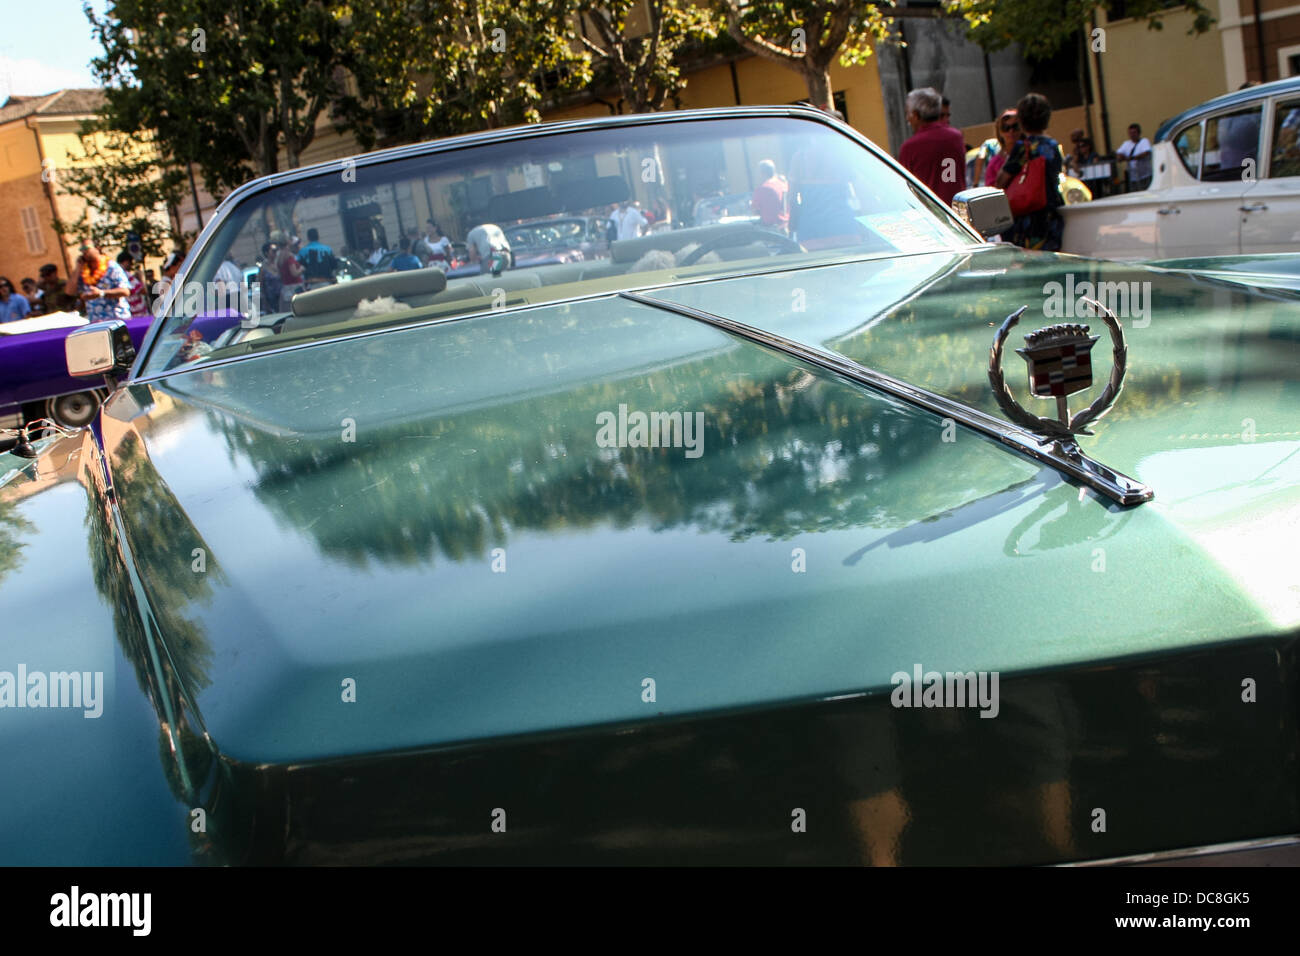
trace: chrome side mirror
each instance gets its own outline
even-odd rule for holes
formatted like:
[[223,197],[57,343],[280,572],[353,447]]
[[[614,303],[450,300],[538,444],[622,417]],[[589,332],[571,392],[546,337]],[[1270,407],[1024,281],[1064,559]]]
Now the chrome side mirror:
[[136,354],[127,324],[120,320],[112,320],[92,323],[70,333],[65,337],[65,354],[68,374],[73,377],[93,377],[104,376],[112,382],[127,373]]
[[1008,200],[1003,190],[992,187],[978,187],[959,192],[954,196],[952,204],[955,214],[983,236],[987,237],[999,234],[1011,226],[1013,222]]

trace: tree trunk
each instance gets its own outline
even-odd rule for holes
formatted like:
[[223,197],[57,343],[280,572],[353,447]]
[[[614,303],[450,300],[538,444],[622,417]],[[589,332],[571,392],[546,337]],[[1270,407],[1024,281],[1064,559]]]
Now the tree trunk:
[[801,71],[805,80],[809,95],[809,101],[814,105],[826,111],[834,109],[829,68],[818,68],[807,64]]

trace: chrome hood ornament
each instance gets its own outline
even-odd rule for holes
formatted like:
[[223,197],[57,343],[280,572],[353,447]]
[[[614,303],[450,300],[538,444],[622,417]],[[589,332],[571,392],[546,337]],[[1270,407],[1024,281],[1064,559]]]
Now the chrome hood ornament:
[[1090,335],[1090,327],[1080,324],[1057,324],[1025,334],[1025,347],[1016,350],[1028,365],[1030,394],[1056,400],[1057,420],[1034,415],[1017,401],[1006,382],[1001,363],[1005,341],[1028,307],[1022,307],[1007,317],[998,329],[990,354],[988,378],[999,406],[1010,421],[1041,438],[1040,444],[1051,442],[1054,451],[1078,464],[1093,480],[1088,483],[1121,503],[1128,504],[1149,500],[1155,495],[1151,488],[1086,457],[1074,436],[1094,434],[1087,428],[1108,412],[1120,394],[1127,369],[1127,350],[1122,327],[1116,315],[1096,300],[1084,299],[1105,323],[1112,342],[1112,369],[1106,386],[1090,406],[1070,416],[1067,397],[1093,386],[1092,349],[1101,337]]

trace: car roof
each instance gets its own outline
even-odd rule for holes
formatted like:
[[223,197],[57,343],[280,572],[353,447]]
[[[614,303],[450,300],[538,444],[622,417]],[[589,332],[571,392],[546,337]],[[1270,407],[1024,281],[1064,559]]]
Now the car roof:
[[1169,138],[1174,128],[1199,115],[1240,104],[1246,104],[1274,95],[1300,91],[1300,75],[1248,87],[1219,96],[1192,107],[1161,123],[1155,135],[1155,141],[1159,142]]

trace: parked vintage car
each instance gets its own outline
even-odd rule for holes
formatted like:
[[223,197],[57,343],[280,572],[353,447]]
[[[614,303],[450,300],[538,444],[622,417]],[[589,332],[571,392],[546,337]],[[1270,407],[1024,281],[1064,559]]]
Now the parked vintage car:
[[1300,252],[1300,76],[1232,92],[1203,103],[1160,125],[1153,144],[1153,179],[1148,189],[1066,208],[1063,250],[1074,254],[1121,259],[1147,259]]
[[[357,181],[372,193],[445,202],[469,178],[506,184],[509,170],[569,161],[627,172],[603,196],[649,198],[637,171],[654,156],[669,191],[720,178],[732,194],[755,187],[749,157],[816,156],[818,180],[797,184],[790,235],[738,221],[613,241],[609,258],[451,279],[432,269],[368,276],[296,295],[290,312],[239,315],[209,329],[176,293],[138,350],[118,326],[78,330],[67,342],[70,369],[118,379],[92,428],[0,453],[0,595],[9,623],[0,646],[0,862],[77,864],[446,862],[1015,864],[1096,861],[1260,848],[1294,860],[1298,808],[1300,431],[1300,320],[1293,300],[1164,271],[991,244],[860,133],[809,107],[757,107],[613,117],[495,131],[357,157]],[[198,239],[180,282],[207,284],[227,257],[245,260],[300,203],[347,209],[337,162],[250,182],[228,197]],[[961,200],[971,224],[992,230],[1007,202],[997,191]],[[529,209],[546,205],[548,187],[529,186]]]
[[741,193],[721,194],[705,197],[696,202],[693,211],[693,225],[706,225],[718,223],[759,222],[759,217],[751,205],[752,189]]
[[[74,312],[58,312],[51,314],[0,324],[0,426],[15,426],[23,422],[45,418],[68,428],[85,426],[94,419],[100,403],[107,393],[105,382],[69,376],[63,344],[68,333],[87,324],[86,317]],[[142,341],[153,317],[145,316],[127,320],[132,340],[137,347]]]
[[577,216],[526,221],[504,228],[504,232],[518,263],[530,263],[534,260],[579,261],[598,259],[608,256],[609,243],[606,237],[608,218],[589,216]]

